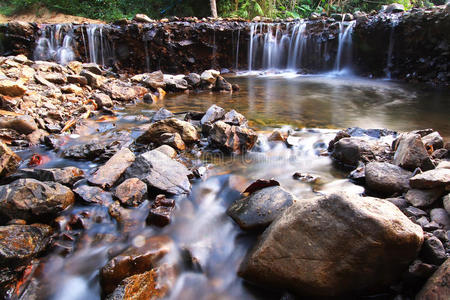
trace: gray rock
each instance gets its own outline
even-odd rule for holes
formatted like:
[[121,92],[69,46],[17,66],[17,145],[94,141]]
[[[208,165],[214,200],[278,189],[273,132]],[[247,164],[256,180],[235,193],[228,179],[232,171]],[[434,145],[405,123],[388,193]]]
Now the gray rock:
[[419,218],[423,216],[427,216],[427,213],[424,211],[418,208],[411,206],[409,206],[404,210],[406,215],[409,216],[416,217],[414,218]]
[[166,86],[164,79],[164,74],[160,71],[156,71],[148,74],[146,74],[146,78],[144,79],[144,83],[149,87],[155,90],[159,88],[165,88]]
[[184,79],[184,75],[171,75],[165,74],[163,75],[164,79],[164,82],[168,90],[177,91],[184,90],[188,89],[188,84],[186,80]]
[[331,156],[339,162],[345,165],[356,167],[359,161],[367,162],[372,161],[387,160],[386,157],[389,156],[390,151],[390,147],[388,144],[375,140],[368,140],[364,138],[356,137],[350,137],[346,138],[343,138],[333,144],[332,150]]
[[425,189],[429,189],[442,187],[446,188],[450,187],[450,169],[444,168],[438,168],[433,170],[427,171],[423,173],[415,175],[414,177],[410,178],[410,185],[412,188]]
[[247,120],[244,116],[233,109],[225,114],[224,117],[223,121],[228,124],[238,126],[246,125],[247,124]]
[[10,219],[16,219],[33,220],[39,218],[47,220],[53,218],[59,213],[74,203],[74,195],[71,190],[67,187],[55,182],[41,182],[34,179],[19,179],[8,185],[0,186],[0,213]]
[[450,287],[448,283],[450,274],[450,258],[445,261],[433,275],[428,280],[419,293],[417,294],[415,299],[419,300],[436,299],[448,299],[450,296]]
[[195,88],[199,86],[201,82],[201,78],[199,74],[195,73],[190,73],[184,78],[188,83],[191,87]]
[[409,179],[412,175],[412,173],[401,168],[395,165],[387,163],[375,162],[371,162],[366,165],[365,170],[366,185],[369,189],[374,191],[382,195],[389,196],[396,193],[401,193],[405,191],[409,188]]
[[450,215],[450,194],[447,194],[447,195],[443,197],[443,205],[447,213]]
[[93,73],[97,75],[102,75],[103,72],[102,71],[100,67],[100,66],[95,63],[83,63],[81,67],[85,70]]
[[255,192],[249,196],[242,199],[237,200],[228,208],[227,212],[242,229],[247,230],[259,230],[264,229],[271,224],[274,219],[278,216],[288,207],[292,205],[295,201],[293,195],[279,186],[275,186],[271,187],[268,187]]
[[432,264],[439,265],[443,263],[446,259],[447,258],[446,253],[444,247],[442,243],[437,237],[433,236],[432,236],[424,240],[420,256],[424,259],[424,261]]
[[173,159],[174,158],[177,156],[177,153],[175,149],[168,145],[163,145],[155,149],[154,150],[162,152],[164,154]]
[[82,170],[75,167],[67,167],[63,168],[37,169],[32,169],[26,168],[20,170],[12,176],[16,179],[25,178],[32,178],[41,181],[51,181],[55,182],[71,187],[76,182],[84,177],[84,173]]
[[384,199],[390,202],[396,206],[400,209],[402,210],[407,208],[409,205],[407,201],[403,198],[398,197],[396,198],[390,198]]
[[222,150],[228,153],[233,153],[242,154],[252,149],[256,142],[258,138],[257,134],[252,130],[246,127],[240,126],[232,126],[227,124],[222,121],[218,121],[214,123],[214,124],[209,133],[208,141],[210,148],[217,148]]
[[213,123],[217,121],[222,119],[226,113],[224,109],[214,104],[210,107],[208,109],[205,114],[202,118],[201,120],[201,124],[204,124],[208,122],[211,123]]
[[397,13],[404,12],[405,10],[404,6],[401,4],[397,3],[393,3],[388,5],[383,5],[381,10],[380,11],[388,14],[393,13]]
[[154,122],[160,121],[166,119],[171,118],[174,116],[173,113],[168,110],[164,108],[160,108],[152,117],[151,121]]
[[434,150],[436,150],[442,148],[443,148],[444,144],[443,138],[441,137],[439,133],[435,131],[436,132],[434,132],[423,137],[422,136],[422,140],[425,146],[432,146]]
[[429,170],[435,168],[431,160],[419,134],[404,134],[399,138],[398,145],[397,149],[394,155],[393,163],[403,168],[408,170],[413,171],[417,168],[421,168],[423,170]]
[[159,151],[153,150],[137,156],[135,161],[127,170],[125,174],[125,178],[138,178],[147,184],[150,190],[159,190],[171,194],[180,194],[189,193],[191,188],[188,176],[191,176],[191,172],[182,164],[171,158]]
[[317,296],[324,297],[375,290],[393,283],[416,257],[423,242],[423,232],[420,226],[413,223],[394,205],[384,200],[341,193],[296,202],[269,226],[254,247],[246,257],[240,267],[239,274],[247,280],[269,287],[276,287],[280,289],[287,289],[301,296]]
[[87,203],[92,203],[107,206],[113,202],[112,199],[112,194],[109,192],[107,192],[100,188],[96,186],[82,185],[73,190],[74,193],[82,200]]
[[413,189],[409,190],[405,195],[405,199],[414,206],[417,207],[425,207],[429,206],[442,196],[444,192],[443,188],[436,188],[434,189],[425,190]]
[[432,221],[434,221],[441,226],[445,227],[444,228],[444,229],[449,230],[450,228],[450,219],[449,215],[444,208],[435,208],[430,211],[430,216]]

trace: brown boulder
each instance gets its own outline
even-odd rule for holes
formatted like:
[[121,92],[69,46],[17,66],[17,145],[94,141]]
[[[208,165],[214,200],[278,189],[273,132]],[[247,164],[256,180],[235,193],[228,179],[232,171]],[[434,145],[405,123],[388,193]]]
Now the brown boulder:
[[227,124],[222,121],[217,121],[213,126],[209,134],[209,145],[214,148],[218,148],[230,153],[234,153],[241,154],[253,148],[257,140],[258,136],[253,130],[246,127],[240,126],[234,126]]
[[422,289],[417,295],[415,299],[418,300],[445,300],[450,298],[450,287],[449,283],[450,275],[450,258],[448,258],[439,268],[428,280]]
[[131,178],[126,180],[117,187],[115,193],[115,197],[119,199],[121,203],[130,206],[137,206],[143,201],[147,193],[147,185],[143,182],[137,178]]
[[13,97],[21,96],[26,92],[26,88],[21,81],[13,81],[6,79],[2,79],[4,80],[0,80],[0,94]]
[[169,118],[171,119],[166,119],[153,123],[146,132],[137,139],[137,142],[145,144],[152,142],[157,144],[161,144],[164,140],[164,134],[171,133],[178,133],[183,141],[187,144],[191,144],[199,140],[199,136],[197,131],[193,125],[188,122],[179,120],[174,118]]
[[0,141],[0,177],[4,177],[9,175],[16,171],[19,166],[21,159],[18,155],[13,152],[7,145]]
[[429,170],[435,168],[430,158],[423,142],[419,134],[405,134],[399,138],[398,142],[398,146],[396,151],[394,157],[393,163],[403,168],[408,170],[413,171],[417,168],[421,168],[423,170]]

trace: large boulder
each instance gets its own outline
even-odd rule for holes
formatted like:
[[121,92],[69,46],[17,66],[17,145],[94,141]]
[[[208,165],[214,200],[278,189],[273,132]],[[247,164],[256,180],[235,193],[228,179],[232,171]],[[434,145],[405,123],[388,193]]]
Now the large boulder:
[[225,114],[226,113],[224,109],[214,104],[210,107],[208,109],[205,114],[202,118],[200,122],[202,124],[204,124],[208,122],[210,123],[214,123],[214,122],[219,120],[223,118]]
[[2,177],[7,176],[16,171],[19,166],[21,160],[19,156],[12,151],[7,145],[0,141],[0,177]]
[[22,115],[20,116],[16,116],[12,117],[8,116],[0,118],[0,128],[5,128],[12,129],[18,132],[19,133],[25,134],[29,134],[38,129],[37,125],[33,118],[30,116],[26,115]]
[[450,273],[450,258],[448,258],[439,268],[428,280],[421,290],[417,295],[415,299],[418,300],[427,300],[434,299],[439,300],[450,299],[450,287],[449,283]]
[[182,164],[177,161],[172,159],[158,150],[152,150],[137,156],[134,163],[125,171],[125,178],[138,178],[148,185],[149,190],[165,192],[171,194],[178,194],[189,193],[191,185],[187,176],[191,176],[191,172]]
[[444,168],[439,168],[427,171],[423,173],[415,175],[414,177],[410,178],[410,183],[411,187],[421,189],[430,189],[435,188],[444,187],[448,190],[450,187],[450,169]]
[[333,151],[331,155],[334,159],[343,164],[349,166],[354,167],[358,166],[359,161],[367,162],[372,161],[384,160],[383,158],[387,156],[390,151],[389,145],[383,142],[376,140],[370,140],[365,138],[359,137],[345,137],[334,143],[333,148],[332,146]]
[[0,213],[10,219],[18,219],[31,220],[39,218],[53,218],[59,213],[74,203],[75,199],[73,192],[67,187],[55,182],[41,182],[34,179],[19,179],[8,185],[0,186]]
[[210,147],[214,148],[218,148],[226,152],[230,153],[234,153],[241,154],[253,148],[258,138],[257,134],[253,130],[243,126],[233,126],[226,123],[222,121],[218,121],[214,123],[214,124],[211,130],[210,129],[208,140]]
[[0,226],[0,266],[11,266],[27,264],[32,259],[46,249],[52,233],[52,229],[49,225],[36,224],[31,225],[18,225]]
[[271,187],[267,187],[253,193],[249,196],[235,201],[227,210],[227,214],[231,216],[240,227],[245,230],[256,230],[263,229],[270,225],[274,219],[284,211],[288,207],[292,205],[295,201],[293,195],[279,186],[275,186]]
[[76,182],[84,177],[84,173],[82,170],[75,167],[67,167],[63,168],[36,169],[27,168],[21,169],[11,177],[15,179],[32,178],[41,181],[51,181],[55,182],[71,187]]
[[171,133],[178,133],[183,141],[187,144],[191,144],[199,140],[199,136],[197,131],[193,125],[188,122],[179,120],[174,118],[169,118],[153,123],[145,133],[140,136],[137,140],[138,143],[142,143],[144,144],[152,142],[157,144],[161,144],[164,140],[164,134]]
[[423,170],[429,170],[435,168],[430,158],[423,142],[419,134],[409,133],[410,134],[405,134],[400,137],[397,143],[398,143],[397,149],[394,155],[393,163],[403,168],[408,170],[413,171],[417,168],[421,168]]
[[425,146],[429,146],[433,147],[434,150],[439,149],[444,147],[444,141],[443,139],[437,131],[435,131],[421,138]]
[[378,193],[382,195],[389,196],[396,193],[401,193],[409,189],[409,179],[412,175],[412,173],[397,166],[392,164],[379,162],[370,162],[365,167],[365,177],[366,185],[369,189]]
[[372,292],[392,284],[415,258],[423,242],[423,233],[421,227],[411,222],[396,206],[385,200],[341,193],[337,193],[296,202],[269,226],[240,266],[239,274],[247,280],[266,286],[290,290],[301,296],[332,296]]

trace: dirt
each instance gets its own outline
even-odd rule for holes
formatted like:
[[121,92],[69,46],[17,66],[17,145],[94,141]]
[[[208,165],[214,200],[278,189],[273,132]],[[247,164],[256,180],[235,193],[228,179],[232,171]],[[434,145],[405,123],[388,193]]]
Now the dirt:
[[4,23],[12,21],[16,21],[33,22],[40,24],[47,24],[70,23],[106,23],[100,20],[91,19],[78,16],[69,15],[61,13],[49,11],[49,9],[41,8],[36,10],[18,14],[11,16],[7,16],[0,14],[0,23]]

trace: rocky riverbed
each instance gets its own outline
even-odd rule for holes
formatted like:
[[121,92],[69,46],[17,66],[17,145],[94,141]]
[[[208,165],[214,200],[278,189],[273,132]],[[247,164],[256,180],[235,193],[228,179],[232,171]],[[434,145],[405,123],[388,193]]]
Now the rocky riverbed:
[[[302,170],[287,175],[311,187],[312,197],[301,198],[277,180],[266,178],[254,181],[230,179],[222,193],[213,194],[216,187],[212,185],[200,191],[196,187],[214,176],[214,170],[225,159],[245,159],[247,154],[258,153],[269,156],[267,146],[297,149],[305,137],[302,130],[276,130],[272,132],[255,132],[243,114],[213,105],[205,111],[172,112],[162,108],[149,116],[134,116],[135,127],[121,128],[121,120],[131,117],[121,114],[123,108],[137,103],[162,101],[166,93],[185,93],[203,90],[213,93],[231,93],[239,91],[214,70],[175,76],[157,72],[126,76],[112,73],[96,65],[72,62],[64,66],[50,62],[32,61],[20,55],[0,58],[1,135],[0,194],[0,289],[4,298],[35,299],[62,298],[73,292],[52,284],[69,269],[80,276],[94,269],[88,283],[96,287],[90,298],[125,299],[144,299],[170,297],[181,299],[196,299],[199,293],[189,287],[187,274],[215,275],[214,264],[206,264],[201,255],[207,249],[214,249],[223,255],[212,259],[218,266],[227,251],[233,252],[227,239],[211,239],[212,224],[222,224],[225,231],[230,226],[222,220],[230,218],[240,227],[239,234],[258,240],[251,242],[247,254],[229,260],[239,262],[239,268],[233,271],[250,284],[283,294],[288,299],[299,297],[357,297],[368,296],[428,299],[448,295],[450,208],[450,144],[432,129],[399,132],[383,129],[352,128],[329,132],[330,139],[314,143],[311,159],[332,159],[337,170],[362,187],[360,192],[341,191],[337,188],[321,189],[327,178]],[[206,282],[193,282],[192,287],[222,286],[227,277],[220,277]],[[217,199],[229,196],[227,215],[214,211]],[[208,289],[208,296],[234,298],[233,294]],[[197,215],[192,212],[201,201],[206,201],[206,209]],[[64,166],[50,167],[52,161],[64,158]],[[180,236],[169,235],[175,229],[181,232]],[[45,151],[33,153],[39,147]]]

